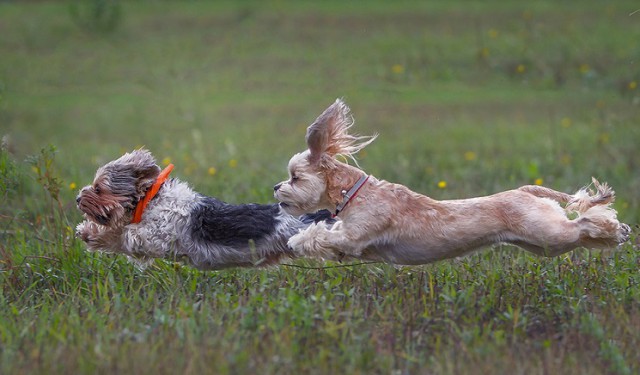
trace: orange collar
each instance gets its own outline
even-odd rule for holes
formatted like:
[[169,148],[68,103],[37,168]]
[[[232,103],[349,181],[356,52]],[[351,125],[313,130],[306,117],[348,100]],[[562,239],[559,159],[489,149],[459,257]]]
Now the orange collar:
[[165,169],[161,171],[157,178],[155,182],[147,192],[143,199],[139,201],[135,209],[134,216],[131,222],[133,224],[141,222],[143,212],[150,201],[158,192],[160,188],[167,179],[174,167],[174,164],[169,164]]

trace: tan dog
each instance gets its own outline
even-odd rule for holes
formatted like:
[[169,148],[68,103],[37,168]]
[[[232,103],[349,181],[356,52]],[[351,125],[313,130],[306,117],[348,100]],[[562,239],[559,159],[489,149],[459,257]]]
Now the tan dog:
[[438,201],[412,191],[404,186],[368,176],[360,169],[336,160],[336,154],[349,157],[373,141],[376,137],[358,137],[347,134],[353,123],[349,108],[338,99],[308,127],[306,139],[308,150],[293,156],[289,163],[290,178],[274,187],[275,195],[285,210],[294,215],[325,209],[332,210],[339,220],[333,225],[312,225],[289,239],[288,244],[298,255],[338,260],[348,257],[369,260],[380,260],[397,264],[422,264],[463,255],[475,249],[497,243],[510,243],[542,256],[556,256],[578,247],[595,248],[615,247],[629,239],[630,227],[616,220],[616,212],[610,205],[614,199],[614,192],[606,185],[593,180],[594,192],[583,189],[572,195],[559,192],[540,186],[526,186],[489,196],[460,200]]

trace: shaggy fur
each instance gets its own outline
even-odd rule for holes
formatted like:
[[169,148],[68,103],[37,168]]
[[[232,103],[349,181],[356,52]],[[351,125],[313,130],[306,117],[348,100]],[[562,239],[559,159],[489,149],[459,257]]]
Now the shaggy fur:
[[284,258],[296,256],[287,246],[288,239],[311,222],[329,217],[328,212],[315,214],[298,219],[281,210],[277,204],[264,205],[258,204],[231,205],[195,192],[185,183],[173,178],[166,181],[144,211],[141,223],[131,224],[134,208],[158,177],[160,170],[150,152],[143,150],[134,150],[98,169],[93,183],[81,189],[77,199],[77,206],[84,214],[85,220],[77,226],[76,233],[87,245],[89,251],[99,251],[124,254],[140,266],[145,266],[155,258],[183,261],[199,269],[218,269],[237,266],[245,267],[274,264]]
[[[617,221],[615,210],[610,206],[614,199],[614,192],[606,185],[593,180],[594,192],[584,189],[572,195],[539,186],[526,186],[484,197],[458,200],[438,201],[412,191],[407,187],[370,176],[357,194],[346,206],[332,226],[312,225],[291,238],[288,243],[298,255],[338,260],[346,257],[368,260],[379,260],[397,264],[422,264],[463,255],[475,249],[497,243],[511,243],[540,256],[556,256],[578,247],[595,248],[615,247],[629,239],[630,227]],[[293,156],[289,163],[289,179],[275,186],[275,196],[286,211],[295,215],[322,209],[334,210],[344,200],[344,196],[365,172],[335,159],[336,154],[351,157],[376,137],[357,137],[347,134],[353,122],[349,109],[341,100],[337,100],[308,127],[306,139],[308,150]]]

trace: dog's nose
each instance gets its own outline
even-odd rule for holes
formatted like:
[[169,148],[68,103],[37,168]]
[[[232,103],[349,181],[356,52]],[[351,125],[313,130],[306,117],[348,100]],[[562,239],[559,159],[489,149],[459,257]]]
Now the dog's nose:
[[78,203],[79,205],[81,198],[79,195],[76,197],[76,203]]
[[274,186],[274,191],[278,191],[282,184],[283,183],[279,183]]

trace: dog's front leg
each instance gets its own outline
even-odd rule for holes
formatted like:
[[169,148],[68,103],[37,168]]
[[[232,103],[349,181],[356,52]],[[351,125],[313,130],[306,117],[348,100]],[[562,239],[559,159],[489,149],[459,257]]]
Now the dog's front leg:
[[118,249],[113,249],[114,246],[119,243],[120,233],[108,227],[100,225],[94,222],[85,219],[84,221],[78,224],[76,228],[76,236],[86,243],[89,251],[105,250],[109,250],[113,251]]
[[329,228],[323,223],[313,224],[290,238],[288,242],[289,247],[300,256],[313,257],[334,260],[340,260],[347,256],[356,258],[361,254],[362,250],[356,238],[348,235],[349,232],[345,230],[343,223],[339,221]]

